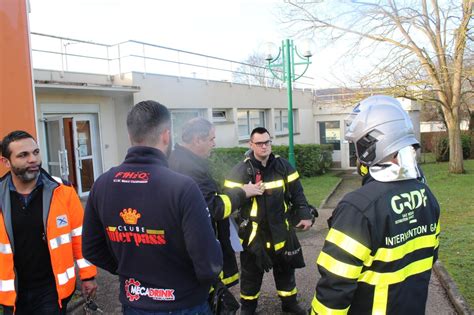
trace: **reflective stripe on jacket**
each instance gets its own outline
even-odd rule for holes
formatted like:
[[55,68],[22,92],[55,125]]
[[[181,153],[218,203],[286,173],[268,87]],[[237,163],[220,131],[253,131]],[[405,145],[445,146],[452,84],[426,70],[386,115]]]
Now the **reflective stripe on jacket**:
[[[81,280],[95,277],[97,269],[82,257],[82,232],[83,210],[82,206],[74,188],[55,182],[46,172],[42,171],[42,177],[44,186],[43,193],[43,217],[50,256],[58,294],[58,301],[61,306],[61,300],[71,295],[75,291],[76,274],[74,262],[77,264]],[[0,180],[0,304],[14,307],[16,298],[16,282],[13,255],[15,251],[11,218],[10,192],[8,187],[9,173]]]

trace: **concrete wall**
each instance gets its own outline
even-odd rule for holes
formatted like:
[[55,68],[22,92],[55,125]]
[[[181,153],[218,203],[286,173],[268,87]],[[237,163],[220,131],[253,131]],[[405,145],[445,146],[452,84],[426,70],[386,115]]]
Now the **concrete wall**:
[[[140,91],[134,94],[134,103],[150,99],[158,101],[171,109],[199,109],[203,111],[205,117],[212,120],[212,109],[228,110],[231,118],[225,123],[216,123],[216,132],[217,136],[216,143],[218,147],[229,147],[247,144],[248,139],[238,139],[237,113],[238,109],[258,109],[266,111],[267,128],[274,137],[274,144],[288,144],[288,136],[276,136],[274,130],[273,109],[287,109],[287,93],[285,89],[269,88],[223,82],[184,78],[179,78],[171,76],[155,75],[148,74],[144,76],[140,73],[132,73],[132,79],[133,85],[140,86]],[[313,95],[311,91],[294,90],[293,95],[293,107],[298,113],[296,134],[294,138],[295,143],[315,143],[314,130],[312,118],[312,109]]]

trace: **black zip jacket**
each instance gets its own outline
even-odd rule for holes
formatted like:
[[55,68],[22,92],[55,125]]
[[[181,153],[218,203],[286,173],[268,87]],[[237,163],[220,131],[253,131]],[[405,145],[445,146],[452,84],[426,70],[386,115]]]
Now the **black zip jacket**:
[[223,253],[224,265],[223,269],[222,282],[229,287],[238,283],[238,267],[234,252],[230,240],[229,219],[229,215],[237,210],[246,200],[245,193],[242,188],[236,188],[230,189],[224,194],[219,194],[219,189],[210,172],[208,160],[202,158],[177,143],[175,149],[171,154],[169,160],[170,168],[178,172],[193,178],[198,185],[207,203],[217,237],[220,242]]
[[416,179],[392,182],[379,182],[372,179],[359,189],[346,195],[337,206],[330,221],[330,229],[321,253],[317,261],[318,268],[321,275],[312,304],[312,314],[340,313],[359,314],[424,314],[432,266],[437,258],[440,228],[439,221],[440,210],[437,200],[425,184]]
[[118,275],[120,280],[120,301],[124,304],[143,309],[154,311],[172,311],[191,307],[206,302],[211,283],[215,282],[222,269],[222,252],[219,244],[214,235],[206,204],[198,187],[191,178],[174,172],[168,169],[165,156],[161,151],[148,147],[131,147],[122,165],[111,169],[100,176],[94,184],[87,203],[83,227],[83,252],[85,257],[96,265]]

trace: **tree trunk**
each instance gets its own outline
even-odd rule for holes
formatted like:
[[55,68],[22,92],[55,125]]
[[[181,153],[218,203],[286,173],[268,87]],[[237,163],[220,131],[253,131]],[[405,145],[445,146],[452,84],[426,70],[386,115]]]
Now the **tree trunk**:
[[449,148],[449,172],[459,174],[464,173],[463,158],[460,127],[458,117],[458,109],[453,109],[454,113],[452,112],[445,113],[446,122],[448,126]]

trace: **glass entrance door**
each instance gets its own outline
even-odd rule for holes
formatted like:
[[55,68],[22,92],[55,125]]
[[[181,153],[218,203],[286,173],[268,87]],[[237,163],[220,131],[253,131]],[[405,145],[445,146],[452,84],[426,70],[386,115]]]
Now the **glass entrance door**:
[[74,144],[76,165],[77,183],[77,189],[79,196],[84,196],[88,194],[95,180],[101,172],[100,157],[99,158],[100,153],[97,134],[97,116],[91,114],[73,115]]
[[66,115],[53,115],[44,117],[44,121],[46,144],[46,162],[48,171],[52,175],[68,181],[75,187],[79,196],[87,196],[95,180],[102,172],[101,154],[99,142],[98,120],[96,114],[71,114]]
[[50,175],[58,177],[62,179],[68,179],[69,175],[68,156],[68,152],[65,145],[64,131],[63,116],[54,116],[52,117],[48,117],[44,119],[47,147],[47,168],[49,171]]

